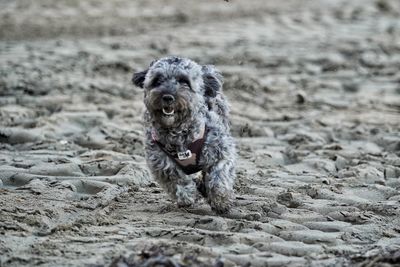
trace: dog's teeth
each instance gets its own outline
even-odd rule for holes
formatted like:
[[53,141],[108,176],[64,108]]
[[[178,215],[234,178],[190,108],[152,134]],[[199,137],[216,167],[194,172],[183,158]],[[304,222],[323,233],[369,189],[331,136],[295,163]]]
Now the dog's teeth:
[[173,109],[169,112],[168,113],[164,107],[162,110],[165,115],[173,115],[174,113],[174,109]]

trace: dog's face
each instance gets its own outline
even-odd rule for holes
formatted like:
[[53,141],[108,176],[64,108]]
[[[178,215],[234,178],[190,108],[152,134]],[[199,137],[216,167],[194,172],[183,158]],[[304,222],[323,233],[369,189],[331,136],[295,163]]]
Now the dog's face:
[[153,62],[147,70],[135,73],[132,80],[135,85],[144,89],[144,103],[152,119],[159,125],[166,128],[177,127],[183,122],[192,118],[205,103],[205,98],[215,96],[222,86],[222,77],[212,66],[201,66],[191,60],[177,57],[167,57]]

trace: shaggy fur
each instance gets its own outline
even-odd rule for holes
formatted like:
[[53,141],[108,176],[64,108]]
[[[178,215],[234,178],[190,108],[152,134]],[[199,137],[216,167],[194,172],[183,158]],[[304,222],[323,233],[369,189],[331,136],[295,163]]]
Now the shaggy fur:
[[[167,57],[152,62],[149,68],[144,71],[135,73],[132,80],[135,85],[144,89],[144,101],[146,108],[144,116],[146,141],[145,146],[147,163],[156,181],[164,188],[180,207],[189,207],[193,205],[199,193],[206,198],[212,209],[218,213],[225,213],[229,211],[234,197],[233,187],[235,179],[235,162],[236,154],[234,141],[230,134],[228,118],[229,108],[222,91],[223,80],[221,74],[212,66],[201,66],[189,59],[174,57]],[[201,154],[199,164],[202,168],[201,177],[197,174],[187,175],[182,171],[175,161],[168,156],[154,141],[152,136],[156,135],[159,142],[163,144],[167,150],[176,151],[186,151],[188,145],[196,139],[205,124],[208,131]]]

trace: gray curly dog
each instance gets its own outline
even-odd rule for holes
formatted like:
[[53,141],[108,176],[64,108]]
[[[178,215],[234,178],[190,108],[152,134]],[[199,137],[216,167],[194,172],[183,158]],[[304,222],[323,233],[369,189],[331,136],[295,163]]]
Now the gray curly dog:
[[141,72],[134,73],[132,82],[137,86],[144,89],[144,101],[146,108],[144,116],[146,161],[151,172],[155,179],[177,203],[178,207],[189,207],[193,205],[200,195],[206,198],[212,209],[219,214],[227,213],[233,205],[234,192],[233,187],[235,179],[235,165],[236,153],[234,141],[230,133],[228,117],[229,109],[228,104],[222,92],[223,79],[219,71],[210,65],[202,66],[189,59],[176,57],[167,57],[152,62],[149,68]]

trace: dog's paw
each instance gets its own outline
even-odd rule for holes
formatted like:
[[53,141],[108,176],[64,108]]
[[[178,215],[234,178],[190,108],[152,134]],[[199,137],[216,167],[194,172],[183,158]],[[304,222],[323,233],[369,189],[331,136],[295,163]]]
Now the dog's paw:
[[221,215],[225,215],[230,213],[232,207],[233,206],[229,204],[225,204],[221,205],[220,204],[216,205],[211,205],[211,209],[217,214]]
[[176,194],[176,198],[177,206],[180,208],[188,208],[193,206],[195,202],[196,196],[196,189],[194,185],[193,184],[189,184],[184,186],[178,185],[177,186]]
[[219,215],[228,214],[233,206],[232,198],[228,196],[224,197],[215,197],[211,199],[209,197],[209,203],[211,207],[212,210]]
[[177,203],[178,208],[189,208],[193,207],[194,203],[194,199],[179,199],[178,198]]
[[233,206],[233,204],[232,197],[225,195],[226,196],[221,196],[215,197],[211,199],[209,197],[209,203],[211,207],[212,210],[216,213],[220,215],[224,215],[229,214]]
[[234,193],[230,190],[226,188],[220,187],[214,187],[210,189],[208,196],[208,201],[210,205],[212,210],[218,214],[228,214],[233,205]]

